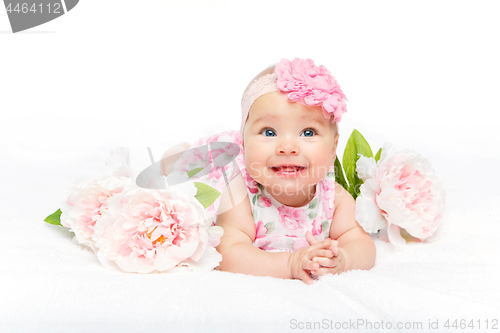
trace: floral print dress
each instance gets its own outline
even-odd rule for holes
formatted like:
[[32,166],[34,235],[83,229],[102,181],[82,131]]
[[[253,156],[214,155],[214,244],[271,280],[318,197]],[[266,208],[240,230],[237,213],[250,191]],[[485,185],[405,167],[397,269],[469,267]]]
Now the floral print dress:
[[[334,166],[332,165],[326,177],[317,184],[314,197],[309,203],[301,207],[290,207],[280,203],[249,175],[245,167],[243,152],[242,148],[234,160],[234,163],[230,163],[223,168],[231,180],[240,171],[246,184],[256,228],[256,235],[253,245],[267,251],[287,251],[292,252],[309,245],[305,237],[305,232],[310,231],[314,237],[320,240],[328,238],[334,211],[335,183]],[[195,147],[212,142],[232,142],[238,144],[241,148],[241,137],[239,131],[231,131],[211,136],[211,137],[197,140],[194,144]],[[225,182],[219,170],[208,176],[208,185],[221,190]],[[213,212],[217,211],[217,202],[208,210]]]
[[305,238],[305,232],[310,231],[316,239],[322,240],[329,237],[330,224],[333,217],[334,207],[334,189],[335,183],[333,172],[330,172],[320,183],[316,184],[316,190],[315,195],[309,203],[301,207],[290,207],[282,204],[266,191],[262,185],[257,184],[258,191],[255,191],[253,186],[246,186],[252,207],[252,212],[256,227],[256,235],[253,245],[263,250],[272,251],[287,251],[292,252],[310,245]]

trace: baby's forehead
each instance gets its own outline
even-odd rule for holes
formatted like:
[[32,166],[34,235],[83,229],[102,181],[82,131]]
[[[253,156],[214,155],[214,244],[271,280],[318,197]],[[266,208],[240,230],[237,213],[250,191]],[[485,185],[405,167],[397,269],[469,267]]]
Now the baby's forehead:
[[259,97],[250,108],[249,113],[249,118],[253,121],[269,120],[292,119],[321,122],[331,122],[331,117],[326,118],[322,109],[320,106],[310,106],[297,102],[288,101],[287,94],[279,92],[271,92]]
[[255,114],[252,117],[252,112],[250,112],[250,116],[255,124],[256,123],[270,121],[274,121],[278,122],[284,119],[284,118],[289,119],[295,120],[298,122],[308,122],[308,123],[312,122],[320,124],[325,124],[331,122],[331,120],[326,118],[321,114],[319,114],[312,112],[308,114],[304,114],[295,116],[285,116],[277,114],[271,112],[267,112],[256,114],[258,113],[254,111]]

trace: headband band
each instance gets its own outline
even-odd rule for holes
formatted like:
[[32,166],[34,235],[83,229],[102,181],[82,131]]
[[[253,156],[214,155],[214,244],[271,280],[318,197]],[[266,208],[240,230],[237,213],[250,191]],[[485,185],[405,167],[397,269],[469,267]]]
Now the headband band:
[[288,100],[292,102],[299,102],[308,106],[322,106],[324,116],[328,119],[333,115],[333,122],[337,123],[341,120],[342,114],[346,112],[346,97],[335,79],[325,67],[321,66],[315,66],[313,61],[309,59],[304,60],[296,58],[292,61],[283,58],[275,67],[275,73],[265,75],[253,81],[245,92],[242,98],[242,120],[240,130],[241,137],[243,138],[243,131],[249,112],[250,107],[255,101],[259,97],[270,92],[280,91],[287,93]]
[[245,92],[242,98],[242,118],[240,132],[242,139],[243,137],[243,130],[249,113],[249,109],[256,99],[263,95],[267,93],[280,91],[276,83],[277,79],[277,73],[271,73],[263,76],[253,81],[249,87]]

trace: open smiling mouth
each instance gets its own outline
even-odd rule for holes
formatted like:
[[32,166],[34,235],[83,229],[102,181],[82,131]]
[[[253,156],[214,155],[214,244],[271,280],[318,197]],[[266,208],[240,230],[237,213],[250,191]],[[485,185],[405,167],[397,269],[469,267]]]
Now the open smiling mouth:
[[275,167],[271,167],[271,170],[273,170],[277,176],[285,176],[283,177],[297,176],[303,174],[303,173],[306,168],[301,166],[279,166]]

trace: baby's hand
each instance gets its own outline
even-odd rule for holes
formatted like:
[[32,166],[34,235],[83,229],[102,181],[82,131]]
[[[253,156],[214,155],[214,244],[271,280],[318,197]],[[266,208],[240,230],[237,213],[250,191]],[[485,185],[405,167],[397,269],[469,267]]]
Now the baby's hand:
[[[313,258],[318,257],[332,257],[333,253],[329,249],[335,246],[335,241],[328,239],[321,241],[316,241],[313,245],[302,248],[292,253],[288,261],[288,268],[293,278],[299,279],[308,284],[312,284],[312,280],[309,273],[312,271],[316,271],[321,269],[319,262],[313,262]],[[306,239],[308,237],[306,233]],[[314,238],[312,235],[309,236]]]
[[[315,256],[312,260],[313,264],[319,264],[319,268],[315,269],[311,269],[311,274],[318,276],[331,273],[332,274],[337,274],[342,272],[345,266],[345,257],[343,253],[339,247],[337,241],[332,240],[334,245],[327,249],[328,254],[324,256]],[[306,234],[306,239],[311,246],[320,242],[310,234]]]

